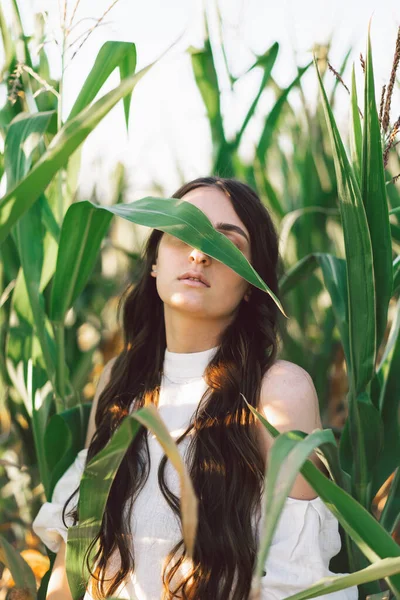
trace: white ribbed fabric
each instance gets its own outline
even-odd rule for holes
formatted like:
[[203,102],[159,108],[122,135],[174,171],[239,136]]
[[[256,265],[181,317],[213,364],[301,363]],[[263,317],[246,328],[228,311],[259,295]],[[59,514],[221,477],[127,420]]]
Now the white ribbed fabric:
[[[339,552],[341,545],[338,522],[319,497],[312,500],[300,500],[288,497],[280,517],[265,566],[266,574],[262,579],[262,600],[279,600],[305,589],[323,577],[335,574],[329,570],[329,560]],[[148,440],[151,464],[149,478],[137,498],[131,515],[125,510],[125,517],[131,519],[136,565],[135,572],[126,584],[121,584],[114,597],[140,600],[160,600],[162,593],[161,575],[164,559],[175,544],[182,538],[180,524],[164,498],[158,485],[157,469],[164,452],[155,437],[149,431]],[[203,378],[204,370],[216,351],[216,347],[204,351],[192,353],[175,353],[165,350],[164,373],[161,384],[158,410],[173,438],[177,439],[186,428],[207,386]],[[64,502],[78,485],[84,469],[88,449],[83,449],[78,454],[75,461],[58,481],[51,502],[44,503],[32,524],[33,530],[50,550],[57,553],[62,539],[67,540],[67,529],[62,522],[61,515]],[[349,589],[318,597],[325,600],[358,600],[357,586]],[[169,460],[166,466],[166,480],[170,489],[179,497],[179,480]],[[118,570],[119,558],[115,554],[109,572],[110,576]],[[189,441],[185,439],[177,446],[183,458]],[[93,600],[87,591],[83,600]]]

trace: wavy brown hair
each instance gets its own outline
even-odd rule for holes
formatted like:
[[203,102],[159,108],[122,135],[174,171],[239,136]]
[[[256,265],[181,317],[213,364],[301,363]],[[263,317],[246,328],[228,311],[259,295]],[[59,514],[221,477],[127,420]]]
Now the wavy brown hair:
[[[193,430],[185,458],[199,502],[199,522],[190,572],[179,580],[179,584],[171,588],[174,576],[185,559],[185,545],[182,538],[169,552],[162,575],[165,599],[179,598],[202,600],[244,600],[248,598],[258,545],[257,533],[252,523],[252,516],[257,514],[259,523],[266,458],[260,447],[255,427],[255,419],[243,400],[241,393],[253,407],[258,407],[263,376],[277,359],[280,326],[284,324],[279,309],[268,294],[253,286],[249,301],[242,300],[236,310],[236,316],[221,334],[216,353],[205,368],[204,377],[209,388],[202,397],[186,431],[177,439],[178,444]],[[113,364],[109,383],[100,395],[95,419],[96,430],[88,449],[87,463],[104,447],[129,411],[130,404],[134,401],[132,410],[136,410],[151,402],[158,405],[166,342],[163,305],[150,272],[157,257],[162,231],[153,229],[147,239],[136,282],[129,285],[121,297],[118,306],[118,318],[123,304],[123,349]],[[130,520],[123,518],[123,506],[129,502],[130,511],[134,510],[134,501],[147,480],[150,462],[146,428],[141,427],[135,439],[129,446],[113,481],[107,501],[99,534],[92,542],[86,555],[86,563],[91,574],[101,585],[94,592],[99,599],[111,595],[136,567]],[[216,187],[227,194],[236,213],[248,229],[250,236],[252,265],[273,292],[278,296],[278,279],[282,272],[282,263],[278,249],[278,236],[268,211],[252,188],[239,180],[209,176],[195,179],[179,188],[171,197],[180,198],[190,191],[201,186]],[[172,511],[180,517],[180,500],[167,486],[165,479],[166,454],[158,466],[159,486]],[[103,574],[111,555],[117,548],[120,554],[120,568],[105,589]],[[94,573],[87,557],[99,538],[100,544],[94,559],[97,564]],[[79,486],[64,505],[63,520],[68,502],[79,490]],[[75,525],[78,520],[77,508],[72,513]]]

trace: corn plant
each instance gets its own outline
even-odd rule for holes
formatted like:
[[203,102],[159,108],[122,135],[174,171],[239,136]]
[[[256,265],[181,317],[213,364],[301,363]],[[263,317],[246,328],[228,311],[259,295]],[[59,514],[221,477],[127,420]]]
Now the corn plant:
[[[278,44],[273,44],[240,78],[257,68],[262,74],[257,94],[235,136],[230,142],[225,134],[219,94],[221,76],[218,71],[208,35],[202,50],[192,49],[191,56],[194,76],[208,116],[213,147],[212,172],[222,175],[240,177],[256,189],[272,214],[281,233],[280,251],[286,270],[290,271],[294,264],[304,260],[309,267],[308,276],[299,276],[295,285],[286,286],[286,276],[282,281],[281,293],[291,317],[287,330],[283,329],[282,356],[304,367],[311,374],[317,389],[323,423],[331,424],[334,419],[337,423],[336,434],[340,435],[342,424],[340,417],[333,419],[329,383],[327,373],[333,362],[341,368],[343,350],[333,308],[326,303],[326,284],[319,271],[312,267],[312,257],[317,249],[319,253],[333,254],[344,257],[345,253],[339,209],[337,205],[337,188],[334,160],[329,147],[328,132],[320,104],[312,115],[301,82],[311,63],[298,70],[298,74],[284,90],[279,87],[273,77],[273,70],[279,48]],[[244,164],[239,152],[244,133],[258,106],[261,96],[267,90],[274,90],[276,98],[270,110],[263,119],[261,133],[254,143],[254,159],[248,164]],[[336,77],[329,103],[333,108],[339,86],[345,85],[341,78],[351,51],[347,52],[338,73],[326,59],[330,45],[317,48],[321,73],[329,67]],[[400,206],[400,197],[395,185],[389,184],[386,189],[393,208]],[[290,94],[299,93],[304,110],[295,114],[288,101]],[[394,148],[395,127],[387,134],[393,136],[389,147],[387,138],[382,145],[386,168],[389,149]],[[399,227],[392,221],[390,225],[394,247],[398,247]],[[226,59],[225,70],[233,89],[239,78],[233,75]],[[290,139],[290,151],[284,150],[280,140],[281,136]],[[397,155],[391,151],[391,166],[400,165]],[[387,182],[397,181],[386,170],[385,175]],[[390,308],[392,318],[395,308],[393,301]],[[383,349],[378,347],[378,357],[382,355]],[[225,50],[222,38],[221,45],[224,57]]]
[[[228,140],[225,132],[219,92],[221,75],[217,70],[211,42],[207,34],[203,49],[191,49],[193,74],[203,101],[208,119],[213,148],[212,172],[224,176],[239,177],[255,188],[271,213],[277,226],[281,232],[280,251],[286,269],[319,247],[322,252],[341,252],[333,232],[340,230],[339,212],[336,206],[336,185],[332,158],[325,150],[325,133],[321,128],[318,116],[311,115],[305,100],[303,114],[295,114],[289,102],[290,95],[298,92],[303,100],[302,79],[312,63],[298,69],[298,74],[286,88],[281,89],[272,76],[279,49],[278,43],[274,43],[263,55],[257,56],[253,64],[240,76],[233,76],[226,59],[225,68],[233,93],[237,82],[256,70],[260,71],[260,82],[256,95],[232,140]],[[321,310],[319,297],[324,293],[323,281],[312,272],[309,277],[300,279],[296,286],[282,290],[291,318],[288,328],[283,327],[282,357],[301,365],[312,375],[318,394],[323,422],[327,420],[328,384],[326,374],[335,356],[339,342],[334,325],[334,317],[331,307]],[[265,92],[276,94],[271,109],[263,118],[261,131],[254,143],[254,159],[246,165],[240,157],[241,144],[248,126],[254,117]],[[292,149],[290,155],[281,147],[280,136],[289,137]],[[223,39],[221,39],[222,52],[226,56]],[[206,33],[208,34],[207,20],[205,16]]]

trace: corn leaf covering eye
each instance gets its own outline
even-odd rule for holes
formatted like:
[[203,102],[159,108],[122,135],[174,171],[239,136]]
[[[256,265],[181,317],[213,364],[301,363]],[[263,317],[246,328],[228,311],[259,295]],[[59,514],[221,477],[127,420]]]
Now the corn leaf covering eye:
[[[287,317],[279,300],[258,274],[241,251],[223,234],[215,230],[205,213],[192,204],[176,198],[164,198],[146,197],[128,204],[120,204],[104,207],[97,206],[89,201],[78,202],[70,206],[66,214],[61,231],[57,267],[52,292],[50,313],[52,321],[58,322],[63,320],[68,309],[82,290],[93,267],[99,246],[113,214],[135,223],[164,231],[178,238],[230,267],[238,274],[255,286],[269,294],[279,308],[283,315]],[[82,251],[82,239],[92,239],[92,244]]]

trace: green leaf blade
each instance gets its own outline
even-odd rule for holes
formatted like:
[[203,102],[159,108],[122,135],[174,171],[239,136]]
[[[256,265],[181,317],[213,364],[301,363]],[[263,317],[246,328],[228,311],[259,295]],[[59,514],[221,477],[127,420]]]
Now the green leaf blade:
[[[286,316],[280,301],[255,270],[240,250],[225,236],[215,230],[205,213],[192,204],[176,198],[162,198],[146,197],[130,203],[101,207],[101,210],[109,211],[130,221],[169,233],[227,265],[250,283],[270,295],[284,316]],[[163,204],[168,203],[163,209]]]
[[325,116],[332,144],[343,228],[346,256],[349,317],[349,333],[352,379],[350,383],[356,395],[362,391],[373,376],[376,352],[375,309],[375,292],[372,249],[368,225],[359,187],[348,158],[329,104],[319,71],[316,59],[314,59],[315,66],[317,73]]
[[130,93],[138,82],[156,62],[149,65],[125,80],[121,84],[101,98],[92,105],[85,108],[74,118],[66,123],[54,138],[46,151],[28,174],[11,190],[0,200],[0,243],[6,238],[12,227],[29,207],[33,204],[48,185],[57,171],[65,164],[73,153],[89,134],[120,99]]
[[53,322],[63,323],[67,312],[84,288],[96,262],[102,240],[108,229],[112,216],[109,212],[95,209],[93,204],[88,201],[82,201],[71,205],[68,209],[62,224],[55,276],[53,282],[49,315]]
[[[392,537],[364,507],[360,504],[347,492],[325,476],[311,461],[307,460],[300,470],[305,479],[314,489],[345,530],[369,561],[374,563],[386,558],[400,558],[400,547]],[[250,410],[274,437],[280,436],[280,432],[268,422],[266,418],[256,409],[248,404]],[[389,576],[385,579],[395,594],[400,594],[400,575],[396,574]],[[300,440],[306,435],[298,432],[290,432]]]
[[[107,41],[101,48],[97,56],[94,64],[73,106],[67,119],[68,122],[75,117],[92,102],[108,78],[115,69],[119,68],[121,77],[121,81],[134,73],[136,68],[136,47],[134,43],[117,41]],[[131,93],[124,97],[124,107],[126,122],[126,126],[128,124]]]
[[360,116],[359,111],[356,85],[354,64],[353,63],[352,74],[351,99],[350,137],[351,156],[355,175],[356,175],[359,186],[361,186],[362,155],[362,146],[363,140]]
[[375,91],[370,35],[368,30],[367,52],[366,56],[364,126],[363,139],[362,178],[361,193],[369,228],[371,240],[373,259],[376,305],[376,343],[378,348],[382,340],[386,328],[388,307],[392,291],[393,279],[392,254],[392,247],[384,168],[383,163],[380,127],[375,98]]
[[187,556],[192,557],[198,520],[198,505],[192,482],[186,466],[175,442],[161,418],[155,406],[150,404],[126,416],[105,447],[101,450],[86,464],[80,483],[80,493],[78,502],[79,524],[68,528],[66,561],[67,569],[67,576],[73,599],[77,600],[84,592],[90,575],[83,558],[87,549],[100,530],[103,515],[112,483],[126,451],[136,436],[141,426],[145,427],[155,435],[178,474],[180,483],[180,490],[183,533]]

